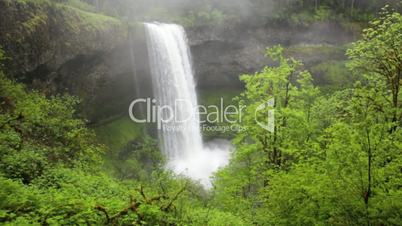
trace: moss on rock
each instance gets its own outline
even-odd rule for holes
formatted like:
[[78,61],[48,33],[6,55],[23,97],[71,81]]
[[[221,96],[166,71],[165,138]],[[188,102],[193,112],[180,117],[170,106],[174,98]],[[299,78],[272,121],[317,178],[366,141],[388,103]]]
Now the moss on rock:
[[119,20],[115,18],[74,7],[74,6],[67,3],[62,3],[46,0],[19,0],[15,1],[8,0],[4,1],[0,1],[0,42],[7,54],[13,57],[13,61],[8,64],[6,69],[14,75],[20,75],[32,71],[41,65],[47,64],[53,68],[57,68],[62,64],[80,54],[89,54],[99,51],[109,51],[127,39],[128,32],[126,26]]

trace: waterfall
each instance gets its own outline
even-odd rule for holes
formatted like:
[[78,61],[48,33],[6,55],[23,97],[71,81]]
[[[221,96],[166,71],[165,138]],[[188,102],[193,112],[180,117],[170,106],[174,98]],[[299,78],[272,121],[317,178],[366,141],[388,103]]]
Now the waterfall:
[[204,185],[209,185],[209,178],[213,172],[223,165],[227,163],[227,151],[222,151],[219,149],[213,150],[204,147],[200,130],[197,98],[192,66],[191,54],[189,48],[185,31],[181,26],[174,24],[150,23],[145,23],[147,39],[147,45],[155,99],[159,109],[163,109],[161,118],[165,121],[158,130],[161,149],[167,158],[168,162],[168,167],[177,173],[184,174],[201,181]]
[[[161,137],[162,149],[169,159],[174,159],[187,157],[193,153],[202,150],[202,139],[199,126],[198,112],[196,111],[197,99],[192,69],[191,57],[187,42],[186,35],[183,28],[174,24],[164,24],[148,23],[146,25],[148,37],[148,50],[150,59],[151,71],[153,80],[154,92],[158,106],[170,106],[174,111],[176,118],[164,125],[170,129],[161,129]],[[163,115],[164,119],[168,119],[171,116],[169,110],[164,110]]]

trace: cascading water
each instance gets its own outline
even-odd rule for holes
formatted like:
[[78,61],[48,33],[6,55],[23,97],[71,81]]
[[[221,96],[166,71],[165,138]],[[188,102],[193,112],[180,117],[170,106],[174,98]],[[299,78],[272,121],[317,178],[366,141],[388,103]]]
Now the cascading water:
[[170,106],[176,115],[168,114],[173,112],[166,109],[163,113],[163,119],[167,120],[171,116],[177,117],[167,124],[165,128],[169,127],[171,131],[161,129],[162,149],[170,160],[171,159],[187,157],[193,153],[202,150],[202,141],[198,121],[198,115],[194,107],[197,106],[197,100],[189,50],[186,41],[185,33],[182,27],[172,24],[146,24],[148,35],[148,46],[151,68],[153,79],[155,96],[159,106]]
[[162,113],[161,121],[163,120],[162,127],[158,129],[161,148],[168,160],[168,168],[179,174],[184,174],[194,179],[199,180],[206,186],[210,185],[209,177],[220,167],[227,164],[229,153],[229,145],[225,143],[223,149],[220,145],[213,148],[205,148],[203,144],[200,129],[197,99],[190,52],[185,31],[181,26],[173,24],[149,23],[145,23],[147,38],[147,44],[155,98],[158,106]]

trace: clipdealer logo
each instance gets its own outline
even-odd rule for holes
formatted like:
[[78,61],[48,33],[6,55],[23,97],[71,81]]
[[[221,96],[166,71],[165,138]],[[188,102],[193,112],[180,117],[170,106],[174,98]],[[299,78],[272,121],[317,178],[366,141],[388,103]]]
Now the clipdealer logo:
[[[266,102],[260,105],[256,108],[254,117],[257,124],[262,128],[272,133],[274,133],[275,129],[275,109],[274,111],[275,103],[275,99],[273,98],[272,98]],[[260,112],[265,111],[266,111],[268,107],[269,110],[267,112],[267,118],[266,122],[262,122],[259,118],[258,115]]]
[[[223,97],[220,100],[220,104],[204,106],[204,105],[193,106],[190,101],[182,99],[178,99],[174,101],[174,104],[168,105],[160,105],[156,99],[150,98],[142,98],[132,101],[129,107],[129,115],[132,121],[139,123],[156,123],[158,130],[165,129],[163,130],[173,131],[182,129],[186,129],[185,125],[192,124],[188,120],[196,121],[197,127],[202,123],[201,129],[209,131],[221,131],[225,132],[230,130],[235,131],[243,130],[238,126],[241,124],[246,106],[225,105]],[[270,132],[274,133],[275,115],[274,111],[275,101],[273,98],[258,106],[255,111],[255,122],[262,128]],[[146,109],[145,115],[136,115],[134,110],[138,108]],[[258,117],[267,110],[267,117]],[[206,126],[209,124],[215,126]],[[220,126],[218,124],[226,124]]]

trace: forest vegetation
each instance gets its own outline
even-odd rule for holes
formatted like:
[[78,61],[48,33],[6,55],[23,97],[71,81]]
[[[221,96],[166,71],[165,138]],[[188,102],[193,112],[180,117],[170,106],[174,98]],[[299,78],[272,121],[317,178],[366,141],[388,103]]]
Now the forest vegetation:
[[[343,47],[347,58],[343,61],[327,62],[309,69],[299,60],[286,53],[301,50],[287,48],[279,45],[267,47],[266,56],[274,62],[254,74],[241,75],[240,79],[244,85],[243,91],[224,93],[235,103],[246,106],[244,119],[238,124],[246,129],[226,136],[235,146],[230,163],[213,175],[213,187],[208,190],[197,182],[166,170],[164,166],[165,160],[155,139],[143,133],[143,127],[128,128],[128,119],[123,117],[103,127],[89,126],[79,113],[79,98],[66,94],[49,94],[31,88],[12,77],[5,68],[14,57],[0,50],[0,224],[5,225],[231,225],[402,225],[402,20],[400,0],[385,1],[367,0],[328,0],[250,1],[249,10],[243,14],[237,12],[237,2],[212,0],[200,1],[168,1],[152,8],[146,0],[14,0],[26,4],[55,4],[59,7],[70,7],[90,27],[99,27],[106,23],[137,22],[149,19],[162,19],[191,27],[244,22],[247,17],[258,23],[275,23],[279,26],[305,26],[316,21],[327,21],[348,24],[356,23],[364,27],[358,40]],[[275,110],[275,133],[269,133],[254,122],[255,109],[272,97],[276,105],[257,114],[261,122],[269,110]],[[318,70],[329,74],[327,86],[317,83],[313,75]],[[205,94],[202,101],[213,102],[213,98]]]

